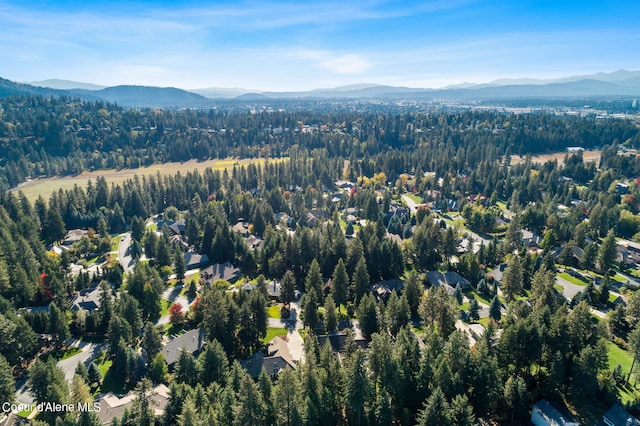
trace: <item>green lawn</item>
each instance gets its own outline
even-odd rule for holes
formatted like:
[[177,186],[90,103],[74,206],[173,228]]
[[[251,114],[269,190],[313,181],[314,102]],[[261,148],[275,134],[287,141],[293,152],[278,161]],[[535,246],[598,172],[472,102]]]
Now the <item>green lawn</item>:
[[489,321],[492,320],[488,317],[482,317],[484,318],[480,318],[477,322],[481,324],[486,328],[488,327]]
[[[610,370],[612,370],[619,364],[621,365],[623,374],[626,376],[628,374],[634,359],[629,353],[612,342],[608,342],[608,358]],[[619,397],[624,404],[637,398],[638,394],[635,390],[633,386],[629,385],[617,386],[618,394]]]
[[465,302],[459,306],[460,309],[464,311],[468,311],[469,309],[469,302]]
[[285,328],[273,327],[269,327],[268,326],[266,335],[262,342],[265,343],[265,344],[274,338],[278,336],[283,336],[287,335],[287,329]]
[[576,278],[565,272],[564,272],[557,274],[557,276],[573,284],[580,286],[587,286],[588,282],[584,280]]
[[612,371],[616,366],[616,365],[620,364],[624,373],[628,374],[632,364],[633,360],[632,356],[625,350],[619,347],[613,342],[608,342],[608,349],[609,367]]
[[103,377],[104,377],[111,366],[112,365],[112,361],[110,360],[105,360],[98,364],[97,365],[98,367],[102,376]]
[[116,235],[116,236],[111,237],[110,242],[111,240],[111,251],[118,251],[119,245],[121,241],[121,239],[120,235]]
[[172,304],[172,302],[170,302],[164,299],[161,299],[161,311],[160,315],[163,316],[168,314],[169,313],[169,309]]
[[622,284],[626,284],[628,281],[628,279],[620,274],[618,273],[616,273],[612,278],[613,280]]
[[280,312],[280,307],[276,305],[275,305],[268,307],[268,314],[269,318],[281,319]]
[[29,415],[34,411],[32,410],[24,410],[17,413],[18,416],[25,419],[29,417]]
[[559,284],[555,283],[553,286],[555,290],[561,294],[563,294],[564,290],[564,287]]
[[81,352],[81,349],[74,347],[70,347],[65,350],[57,350],[43,356],[41,360],[46,361],[50,355],[52,357],[57,361],[60,361],[68,358]]
[[417,204],[421,204],[423,201],[422,197],[419,196],[414,194],[408,193],[404,194]]

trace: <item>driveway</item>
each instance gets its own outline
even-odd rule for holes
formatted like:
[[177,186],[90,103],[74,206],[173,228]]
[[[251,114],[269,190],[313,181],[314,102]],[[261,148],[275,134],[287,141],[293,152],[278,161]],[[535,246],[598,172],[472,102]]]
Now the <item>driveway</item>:
[[125,273],[130,273],[133,269],[135,262],[131,254],[130,245],[131,247],[132,239],[131,234],[127,232],[127,233],[121,235],[121,241],[118,248],[118,257],[119,261],[123,268]]
[[584,290],[586,286],[580,286],[572,283],[556,275],[556,283],[563,287],[563,294],[565,298],[569,301],[571,301],[575,295]]
[[64,372],[66,380],[70,383],[74,376],[76,367],[80,363],[87,365],[97,357],[103,345],[103,344],[94,343],[76,340],[71,346],[76,346],[83,351],[64,360],[58,362],[57,366]]
[[[185,315],[188,312],[190,305],[193,301],[190,303],[188,299],[184,296],[180,294],[183,288],[183,285],[177,285],[168,288],[162,293],[162,298],[172,303],[178,303],[182,306],[182,311]],[[168,314],[163,316],[157,321],[156,325],[167,325],[170,321],[170,317]]]
[[[103,345],[102,343],[94,343],[76,340],[69,346],[76,346],[83,351],[64,360],[58,362],[57,365],[63,372],[66,380],[70,383],[74,376],[76,367],[80,363],[87,365],[97,357]],[[20,403],[31,404],[35,402],[27,385],[27,377],[25,377],[16,383],[16,401]]]

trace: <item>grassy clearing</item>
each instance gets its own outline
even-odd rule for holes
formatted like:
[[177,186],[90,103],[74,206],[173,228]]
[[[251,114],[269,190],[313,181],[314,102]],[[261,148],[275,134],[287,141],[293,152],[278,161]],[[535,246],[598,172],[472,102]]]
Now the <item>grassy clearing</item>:
[[64,350],[57,350],[50,353],[46,355],[42,356],[42,360],[46,362],[49,357],[53,357],[57,361],[61,361],[71,357],[83,351],[77,347],[70,347]]
[[619,363],[621,366],[624,374],[628,374],[631,367],[633,361],[633,357],[625,350],[619,347],[613,342],[608,342],[608,355],[609,367],[612,371]]
[[[633,358],[629,353],[612,342],[608,342],[608,356],[609,368],[612,372],[618,364],[622,367],[622,372],[625,377],[628,374],[633,362]],[[634,386],[630,385],[618,385],[617,388],[619,397],[622,402],[626,403],[636,399],[639,395]]]
[[411,193],[406,193],[405,195],[417,204],[421,204],[423,201],[422,197],[419,196]]
[[268,314],[269,318],[281,319],[280,312],[280,307],[276,305],[275,305],[268,307]]
[[[201,161],[191,160],[183,163],[175,162],[154,165],[133,169],[116,170],[112,169],[88,172],[84,172],[76,176],[55,177],[43,179],[35,179],[24,184],[19,188],[32,203],[41,195],[47,201],[52,192],[59,190],[72,190],[75,184],[85,189],[89,180],[95,181],[100,176],[104,177],[109,185],[114,184],[119,185],[135,176],[154,176],[158,174],[164,176],[168,175],[172,176],[178,173],[185,174],[190,171],[197,170],[201,172],[208,168],[215,170],[232,170],[234,166],[245,166],[252,164],[264,163],[264,159],[259,158],[251,159],[230,159]],[[279,162],[288,160],[284,159],[269,159],[269,162]]]
[[629,280],[627,278],[622,275],[618,273],[616,273],[612,278],[613,280],[622,284],[626,284]]
[[561,294],[563,294],[564,290],[564,287],[559,284],[555,283],[553,286],[556,291]]
[[574,277],[567,273],[566,272],[562,272],[562,273],[557,274],[557,276],[573,284],[580,286],[587,286],[588,282],[584,280]]
[[119,246],[121,241],[121,236],[117,235],[112,237],[111,236],[110,242],[111,240],[111,251],[118,251]]
[[161,311],[160,315],[163,316],[167,315],[169,313],[169,309],[172,304],[172,302],[168,301],[165,299],[161,299]]
[[266,335],[262,342],[265,343],[265,344],[270,341],[274,338],[278,336],[286,336],[288,332],[286,328],[269,327],[268,326]]

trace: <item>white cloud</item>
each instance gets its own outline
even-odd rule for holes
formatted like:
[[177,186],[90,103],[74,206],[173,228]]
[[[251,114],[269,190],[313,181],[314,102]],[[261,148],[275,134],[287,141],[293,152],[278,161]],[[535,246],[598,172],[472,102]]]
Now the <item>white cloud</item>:
[[374,64],[362,55],[350,53],[339,53],[327,51],[303,49],[294,52],[293,56],[304,59],[311,60],[314,65],[339,74],[358,74],[370,70]]

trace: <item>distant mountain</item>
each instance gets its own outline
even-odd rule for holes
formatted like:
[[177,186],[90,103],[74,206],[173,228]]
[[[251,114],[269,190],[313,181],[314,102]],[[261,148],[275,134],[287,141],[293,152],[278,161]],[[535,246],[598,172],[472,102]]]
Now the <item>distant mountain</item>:
[[190,90],[190,92],[198,94],[210,99],[227,98],[235,98],[242,95],[249,93],[262,93],[257,90],[251,90],[240,88],[223,88],[213,87],[211,88],[198,89]]
[[63,90],[80,89],[91,90],[91,91],[100,90],[106,88],[107,86],[98,85],[89,83],[85,83],[59,79],[50,79],[46,80],[29,82],[28,84],[35,86],[44,87]]
[[235,100],[246,101],[259,101],[268,100],[272,99],[272,98],[261,93],[245,93],[234,98]]
[[[257,91],[238,88],[212,88],[187,91],[180,89],[129,85],[101,88],[101,86],[64,80],[47,80],[36,82],[37,86],[0,79],[0,97],[15,95],[32,94],[46,96],[75,96],[92,101],[100,100],[112,102],[128,107],[149,108],[210,108],[216,105],[215,99],[227,99],[232,102],[266,102],[277,99],[361,99],[406,100],[474,100],[526,98],[570,98],[626,96],[640,97],[640,71],[619,70],[611,73],[598,73],[587,76],[575,76],[551,80],[527,79],[502,79],[483,84],[463,83],[438,89],[401,87],[372,84],[359,84],[295,92]],[[62,90],[44,86],[54,86],[59,87],[82,86]]]
[[175,88],[166,88],[142,86],[135,86],[122,85],[107,88],[95,91],[79,90],[70,90],[71,93],[87,94],[88,93],[107,101],[116,103],[123,106],[134,107],[169,108],[207,108],[213,106],[213,101],[195,93]]
[[49,88],[37,87],[27,84],[19,83],[0,78],[0,97],[27,95],[56,96],[67,94],[63,91]]

